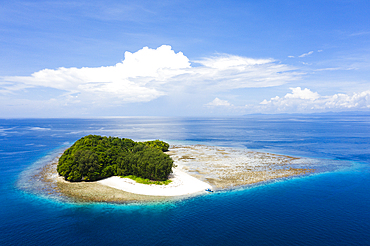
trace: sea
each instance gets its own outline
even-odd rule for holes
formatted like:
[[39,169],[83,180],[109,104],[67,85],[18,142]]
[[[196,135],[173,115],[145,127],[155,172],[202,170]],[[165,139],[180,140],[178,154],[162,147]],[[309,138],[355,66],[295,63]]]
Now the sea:
[[[133,117],[87,119],[0,119],[0,245],[317,245],[370,245],[370,114],[343,114],[292,115],[251,115],[240,117],[213,118]],[[159,139],[174,144],[196,144],[228,147],[300,157],[315,158],[325,165],[334,161],[338,167],[309,175],[284,179],[215,192],[179,200],[156,203],[137,203],[125,204],[103,203],[76,203],[58,199],[43,192],[34,192],[32,178],[35,172],[57,157],[61,152],[80,138],[90,134],[128,138],[138,141]]]

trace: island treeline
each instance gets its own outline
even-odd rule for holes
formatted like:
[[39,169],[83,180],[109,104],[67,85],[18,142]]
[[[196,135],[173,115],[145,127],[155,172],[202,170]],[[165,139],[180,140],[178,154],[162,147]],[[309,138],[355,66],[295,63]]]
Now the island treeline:
[[57,170],[59,174],[69,181],[93,181],[112,176],[123,176],[132,175],[146,179],[162,181],[168,179],[168,175],[172,172],[173,160],[167,154],[163,153],[169,149],[169,144],[165,142],[158,140],[143,142],[136,142],[130,139],[124,138],[99,136],[97,135],[88,135],[78,140],[69,148],[63,153],[58,162]]

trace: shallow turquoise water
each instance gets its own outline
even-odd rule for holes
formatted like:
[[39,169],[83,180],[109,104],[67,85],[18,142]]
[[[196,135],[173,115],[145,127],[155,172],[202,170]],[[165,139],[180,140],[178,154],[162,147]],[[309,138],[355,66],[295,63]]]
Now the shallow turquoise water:
[[[90,119],[24,119],[0,120],[0,171],[2,175],[0,182],[0,245],[127,245],[131,244],[152,245],[312,245],[370,245],[370,141],[370,116],[358,116],[301,115],[297,116],[252,116],[241,118],[152,118]],[[324,163],[328,160],[339,160],[346,163],[342,168],[316,175],[277,181],[230,191],[221,192],[170,203],[121,205],[113,204],[71,204],[52,199],[19,188],[19,182],[46,163],[62,149],[88,133],[131,138],[137,140],[161,139],[173,143],[196,143],[243,148],[290,155],[318,158]]]

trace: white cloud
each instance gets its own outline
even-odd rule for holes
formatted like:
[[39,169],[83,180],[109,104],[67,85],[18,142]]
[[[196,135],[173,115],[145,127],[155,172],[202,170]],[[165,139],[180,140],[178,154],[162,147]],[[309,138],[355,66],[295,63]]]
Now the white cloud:
[[[164,45],[156,49],[150,49],[146,47],[134,53],[125,52],[125,60],[113,66],[90,68],[86,67],[80,68],[71,68],[45,69],[34,73],[30,76],[19,76],[5,77],[4,81],[16,83],[13,86],[25,88],[41,86],[64,90],[70,93],[78,93],[89,94],[94,97],[98,94],[101,97],[117,97],[126,102],[145,101],[149,101],[165,94],[163,91],[158,90],[158,86],[162,83],[165,83],[167,79],[182,73],[182,69],[189,68],[190,64],[189,59],[180,52],[176,53],[168,46]],[[15,90],[12,86],[8,90]]]
[[169,45],[163,45],[155,49],[145,47],[135,53],[125,52],[125,59],[113,66],[95,67],[44,69],[27,76],[9,76],[0,78],[0,94],[13,93],[29,88],[38,88],[42,87],[58,89],[65,93],[55,100],[62,100],[87,103],[97,102],[117,104],[131,102],[147,102],[164,95],[169,95],[173,92],[180,92],[187,89],[193,92],[213,92],[252,87],[267,87],[281,85],[296,79],[300,76],[292,67],[279,63],[272,59],[256,59],[225,54],[204,58],[196,61],[200,66],[191,66],[189,59],[181,52],[175,53]]
[[228,107],[230,106],[234,106],[231,104],[226,100],[222,100],[218,98],[215,98],[213,101],[206,104],[205,105],[205,106],[210,107],[226,106]]
[[328,68],[323,68],[314,70],[317,71],[329,71],[344,70],[354,70],[357,68],[351,67],[330,67]]
[[281,98],[277,96],[267,101],[266,99],[260,103],[260,105],[254,108],[254,111],[268,113],[301,113],[316,112],[335,111],[358,110],[370,109],[370,90],[358,93],[348,94],[336,94],[332,96],[322,96],[306,88],[302,90],[300,87],[295,88],[290,88],[293,93],[288,93],[283,97]]
[[206,58],[196,61],[197,63],[203,66],[191,68],[186,79],[194,82],[199,86],[206,85],[208,90],[212,90],[221,91],[241,88],[264,87],[268,87],[281,85],[298,78],[301,74],[292,70],[295,68],[279,63],[272,59],[255,59],[230,55],[218,55],[220,56]]
[[305,53],[299,56],[300,58],[308,56],[314,53],[312,52],[314,51],[309,51],[311,52]]
[[287,93],[285,96],[285,98],[296,98],[308,100],[315,100],[319,98],[320,97],[318,93],[317,92],[313,92],[310,90],[306,88],[303,90],[299,87],[295,88],[290,88],[292,91],[292,93]]
[[255,59],[243,57],[232,55],[220,55],[222,56],[215,57],[205,58],[202,60],[198,61],[198,62],[206,67],[220,69],[220,70],[224,70],[230,68],[244,68],[249,66],[260,65],[273,62],[275,60],[271,59]]
[[325,104],[323,105],[318,105],[318,109],[370,109],[370,90],[358,93],[354,93],[350,95],[344,94],[336,94],[330,97],[328,97],[324,98]]
[[316,69],[316,71],[332,71],[341,70],[345,70],[343,68],[339,67],[333,67],[331,68],[326,68]]

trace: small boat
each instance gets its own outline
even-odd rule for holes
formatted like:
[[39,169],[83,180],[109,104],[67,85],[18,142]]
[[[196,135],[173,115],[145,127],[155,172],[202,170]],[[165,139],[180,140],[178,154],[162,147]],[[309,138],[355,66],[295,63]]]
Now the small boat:
[[205,191],[209,192],[213,192],[213,190],[212,190],[208,188],[209,189],[205,189]]

